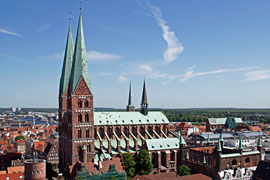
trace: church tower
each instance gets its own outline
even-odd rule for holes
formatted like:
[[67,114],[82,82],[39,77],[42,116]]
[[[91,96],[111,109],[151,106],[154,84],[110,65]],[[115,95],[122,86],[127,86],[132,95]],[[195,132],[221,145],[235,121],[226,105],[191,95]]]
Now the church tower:
[[147,99],[146,90],[145,80],[144,79],[143,91],[141,105],[141,113],[144,115],[148,115],[148,103]]
[[[59,142],[60,146],[60,153],[62,150],[62,160],[60,157],[60,162],[61,172],[66,172],[69,166],[74,166],[78,162],[83,162],[81,163],[90,162],[93,160],[95,154],[94,149],[94,125],[93,102],[93,96],[91,90],[89,75],[88,70],[88,65],[86,56],[86,52],[83,29],[82,22],[82,16],[80,15],[78,26],[74,51],[70,73],[68,81],[67,95],[66,99],[67,107],[65,115],[65,128],[62,124],[61,126],[65,133],[61,132],[62,136]],[[59,109],[63,109],[59,103]]]
[[133,106],[132,99],[132,90],[131,83],[130,81],[129,92],[128,105],[127,104],[126,111],[130,112],[131,111],[135,111],[135,107]]
[[69,25],[69,29],[68,34],[66,46],[65,53],[60,81],[59,94],[59,163],[60,161],[59,166],[60,172],[64,172],[64,166],[62,165],[66,164],[67,160],[65,152],[66,152],[67,146],[67,133],[68,121],[67,110],[68,90],[69,82],[71,71],[73,56],[73,40],[71,28],[71,25]]

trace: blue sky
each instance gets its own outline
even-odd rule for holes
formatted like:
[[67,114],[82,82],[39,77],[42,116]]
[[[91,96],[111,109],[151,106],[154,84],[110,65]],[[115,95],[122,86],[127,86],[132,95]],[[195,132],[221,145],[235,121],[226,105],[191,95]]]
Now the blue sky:
[[[270,20],[270,2],[266,0],[257,1],[247,0],[232,0],[220,1],[206,0],[202,1],[194,0],[172,0],[168,1],[160,0],[151,1],[141,0],[96,0],[88,1],[84,0],[82,7],[83,22],[90,76],[94,98],[94,106],[99,107],[108,107],[125,108],[127,101],[129,80],[132,80],[134,105],[139,108],[144,77],[146,78],[149,107],[180,108],[213,107],[260,107],[270,108]],[[80,2],[76,0],[39,1],[29,0],[7,0],[0,3],[0,107],[20,106],[25,107],[57,107],[59,82],[69,22],[69,12],[72,11],[71,20],[74,41],[78,22]]]

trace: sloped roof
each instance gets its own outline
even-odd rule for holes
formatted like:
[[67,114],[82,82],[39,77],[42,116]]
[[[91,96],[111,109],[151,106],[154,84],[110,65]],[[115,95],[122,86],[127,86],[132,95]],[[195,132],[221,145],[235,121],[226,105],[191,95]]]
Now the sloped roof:
[[205,175],[201,174],[196,174],[184,176],[177,176],[177,174],[173,172],[169,172],[171,173],[161,173],[157,174],[143,175],[137,175],[131,180],[211,180],[211,178]]
[[125,125],[154,124],[167,124],[170,122],[169,121],[165,115],[161,112],[157,111],[151,111],[153,112],[149,112],[148,115],[144,115],[139,112],[94,112],[94,125]]
[[178,138],[165,138],[161,139],[146,139],[146,144],[147,148],[149,151],[156,150],[161,150],[174,149],[178,149],[179,147],[179,142]]
[[[211,125],[215,125],[224,124],[226,123],[227,118],[208,118],[208,120]],[[240,118],[232,118],[230,119],[235,119],[233,120],[237,123],[243,123],[242,119]]]
[[255,132],[262,131],[260,127],[258,126],[249,126],[249,130],[253,132]]
[[[197,136],[202,137],[203,140],[207,140],[208,139],[208,135],[209,135],[209,139],[211,140],[215,139],[215,140],[219,139],[220,135],[221,134],[213,134],[203,133],[205,134],[201,134]],[[234,138],[233,134],[229,133],[222,133],[223,140],[224,139],[233,139]]]

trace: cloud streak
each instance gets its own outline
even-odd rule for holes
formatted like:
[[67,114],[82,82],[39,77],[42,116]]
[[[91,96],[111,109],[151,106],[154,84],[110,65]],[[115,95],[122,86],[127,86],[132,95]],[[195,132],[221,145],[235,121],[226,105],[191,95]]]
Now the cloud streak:
[[13,32],[0,28],[0,33],[2,33],[14,36],[18,37],[22,37],[23,36],[17,33]]
[[247,71],[255,68],[253,67],[244,67],[242,68],[223,69],[219,69],[211,71],[199,72],[194,72],[193,68],[187,71],[179,80],[183,82],[188,80],[192,78],[201,76],[217,74],[226,73],[231,73],[236,72]]
[[94,51],[90,51],[88,52],[87,53],[87,57],[88,61],[95,62],[104,62],[109,61],[118,60],[122,58],[122,56],[114,54],[100,52]]
[[259,70],[255,71],[248,72],[244,75],[246,76],[246,81],[245,79],[246,83],[248,81],[256,81],[261,80],[270,79],[270,70]]
[[120,75],[118,76],[118,80],[120,83],[124,83],[128,81],[128,78],[122,75]]
[[178,58],[178,57],[182,52],[184,49],[183,45],[181,44],[173,31],[171,31],[169,26],[168,26],[166,21],[162,18],[162,14],[159,7],[153,5],[149,3],[150,9],[151,7],[151,12],[153,16],[161,28],[163,33],[163,38],[167,43],[167,49],[163,54],[163,56],[165,64],[171,63],[173,61]]

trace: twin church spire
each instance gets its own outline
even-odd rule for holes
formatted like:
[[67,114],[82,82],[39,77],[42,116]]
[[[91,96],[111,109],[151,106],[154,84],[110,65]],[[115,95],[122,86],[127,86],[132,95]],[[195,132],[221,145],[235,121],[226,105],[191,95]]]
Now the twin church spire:
[[[140,112],[144,115],[147,115],[148,113],[148,103],[146,91],[146,84],[144,79],[143,89],[142,98],[141,104],[141,108]],[[130,81],[129,91],[128,104],[126,110],[127,111],[135,111],[135,108],[133,104],[132,103],[132,90],[131,83]]]
[[71,94],[75,94],[74,93],[82,77],[89,90],[91,89],[89,75],[88,70],[88,66],[86,52],[84,36],[83,29],[82,21],[82,17],[80,14],[79,20],[76,38],[75,48],[73,49],[74,45],[73,44],[73,40],[72,36],[71,25],[69,25],[69,29],[66,47],[64,60],[61,78],[60,83],[60,94],[62,95],[67,91],[68,87],[69,86]]
[[[76,38],[75,47],[74,46],[73,38],[72,34],[71,25],[69,25],[69,28],[67,40],[63,65],[61,77],[60,82],[60,96],[66,94],[69,88],[71,94],[74,94],[79,82],[83,79],[90,92],[91,88],[90,81],[88,70],[88,66],[86,52],[82,21],[82,17],[80,14],[79,20]],[[141,108],[140,112],[144,115],[148,115],[148,105],[145,80],[144,79],[142,98],[141,104]],[[129,111],[135,111],[135,108],[132,102],[132,88],[130,83],[129,89],[129,93],[128,104],[126,110]]]

